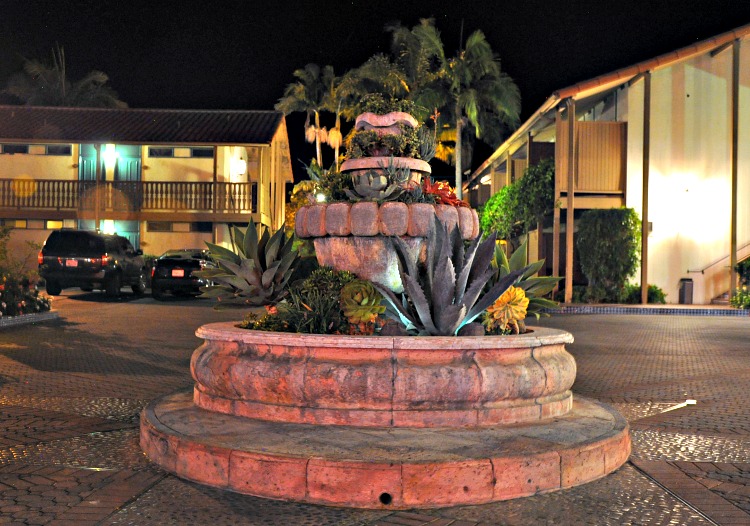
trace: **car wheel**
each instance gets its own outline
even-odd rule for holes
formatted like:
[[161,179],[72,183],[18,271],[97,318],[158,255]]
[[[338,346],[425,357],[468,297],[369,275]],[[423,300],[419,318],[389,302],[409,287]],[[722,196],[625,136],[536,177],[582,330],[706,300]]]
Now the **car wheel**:
[[115,297],[119,295],[122,283],[121,280],[121,276],[119,273],[115,273],[109,277],[105,283],[105,292],[107,296],[111,297]]
[[50,280],[46,280],[46,290],[47,294],[53,296],[60,295],[62,288],[58,282]]
[[146,279],[144,271],[141,271],[140,276],[139,274],[138,280],[133,286],[132,284],[132,289],[133,293],[137,296],[142,296],[145,292],[147,286],[146,283]]
[[160,301],[164,301],[165,300],[165,296],[163,292],[159,288],[152,285],[152,297],[156,300]]

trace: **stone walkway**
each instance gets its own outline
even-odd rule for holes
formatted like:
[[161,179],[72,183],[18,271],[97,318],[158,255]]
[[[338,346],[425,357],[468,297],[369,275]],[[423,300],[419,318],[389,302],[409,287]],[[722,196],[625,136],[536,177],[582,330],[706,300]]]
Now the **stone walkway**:
[[746,400],[750,387],[750,317],[659,316],[607,314],[557,315],[540,323],[572,331],[577,341],[568,347],[579,365],[574,392],[615,405],[630,422],[633,441],[631,461],[609,477],[569,490],[487,505],[396,512],[331,508],[259,499],[203,487],[173,477],[150,464],[138,448],[138,414],[150,399],[190,387],[189,358],[199,341],[192,333],[202,323],[239,319],[241,312],[213,311],[210,304],[201,301],[161,303],[125,295],[119,301],[77,291],[67,293],[54,302],[60,319],[0,330],[0,523],[67,525],[166,525],[171,524],[420,526],[685,524],[750,525],[750,411]]

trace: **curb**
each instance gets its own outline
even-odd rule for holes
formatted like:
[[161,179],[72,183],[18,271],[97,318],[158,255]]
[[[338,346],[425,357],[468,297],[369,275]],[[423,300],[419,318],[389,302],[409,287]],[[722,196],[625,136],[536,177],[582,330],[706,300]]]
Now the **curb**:
[[27,314],[18,316],[8,317],[0,317],[0,329],[47,321],[59,319],[59,314],[57,310],[53,310],[48,312]]
[[642,315],[671,315],[694,316],[716,316],[739,317],[746,317],[750,316],[750,309],[720,308],[661,307],[651,306],[622,306],[614,305],[610,306],[598,305],[573,305],[552,309],[545,309],[544,312],[557,315],[564,314],[619,314]]

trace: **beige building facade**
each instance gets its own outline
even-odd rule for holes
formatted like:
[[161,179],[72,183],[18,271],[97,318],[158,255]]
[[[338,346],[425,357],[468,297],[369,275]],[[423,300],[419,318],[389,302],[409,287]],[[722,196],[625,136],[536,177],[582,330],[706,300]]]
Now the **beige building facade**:
[[[750,25],[641,63],[555,92],[471,177],[466,189],[475,196],[492,194],[510,180],[509,173],[521,171],[541,148],[554,147],[557,198],[561,205],[545,234],[552,237],[553,253],[547,254],[559,275],[571,275],[576,213],[587,209],[626,206],[635,209],[643,221],[642,265],[634,282],[655,284],[667,292],[667,301],[706,304],[736,287],[736,276],[731,267],[750,256]],[[572,280],[566,280],[566,301],[571,301]],[[692,298],[687,298],[688,283]]]
[[207,241],[229,246],[228,224],[247,224],[249,220],[275,228],[282,226],[285,210],[286,184],[293,181],[285,119],[280,112],[54,108],[0,106],[0,224],[12,226],[11,249],[24,250],[25,240],[40,243],[56,228],[95,229],[124,235],[147,254],[158,255],[172,248],[204,247]]

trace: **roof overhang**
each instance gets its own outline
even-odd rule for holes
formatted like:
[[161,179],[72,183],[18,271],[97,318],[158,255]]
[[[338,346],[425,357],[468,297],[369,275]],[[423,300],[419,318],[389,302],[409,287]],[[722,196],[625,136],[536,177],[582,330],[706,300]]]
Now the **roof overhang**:
[[511,155],[527,141],[529,133],[533,135],[546,128],[554,121],[554,114],[561,103],[569,98],[577,102],[577,112],[584,107],[590,107],[623,85],[636,80],[645,73],[668,67],[675,64],[706,53],[717,53],[727,48],[733,41],[742,39],[750,35],[750,23],[736,29],[646,61],[555,91],[534,114],[530,117],[473,172],[463,185],[465,191],[488,172],[495,163],[509,154]]

